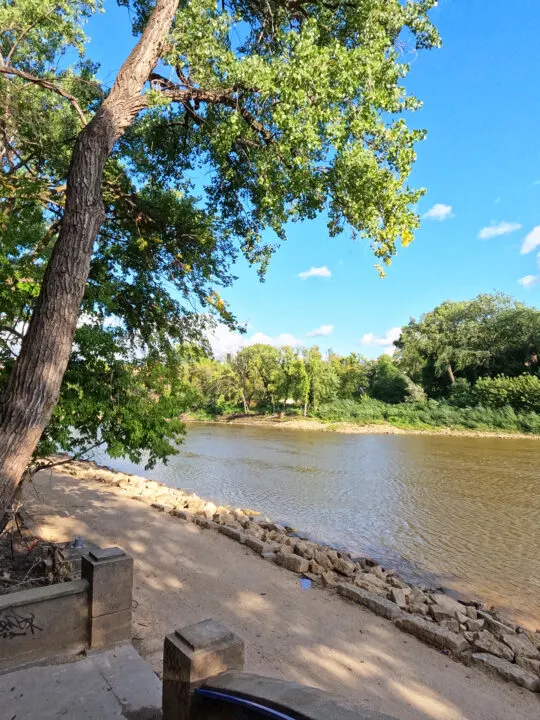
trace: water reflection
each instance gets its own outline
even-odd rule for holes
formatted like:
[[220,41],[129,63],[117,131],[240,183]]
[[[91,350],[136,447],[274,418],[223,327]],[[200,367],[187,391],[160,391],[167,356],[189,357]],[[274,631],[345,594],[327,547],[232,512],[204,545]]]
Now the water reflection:
[[[240,426],[192,425],[180,454],[149,474],[172,486],[188,488],[221,503],[254,507],[322,541],[372,555],[387,566],[397,566],[410,580],[436,576],[448,587],[484,598],[508,610],[525,622],[540,623],[540,443],[536,441],[401,435],[346,435]],[[117,468],[143,474],[142,468],[123,461],[101,460]]]

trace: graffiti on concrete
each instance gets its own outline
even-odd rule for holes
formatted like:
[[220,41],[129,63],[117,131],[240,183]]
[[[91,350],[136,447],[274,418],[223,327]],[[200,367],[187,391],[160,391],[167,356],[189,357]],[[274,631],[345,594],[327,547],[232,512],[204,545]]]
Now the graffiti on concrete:
[[21,614],[11,609],[0,615],[0,639],[12,639],[16,637],[27,635],[29,633],[34,635],[36,631],[42,631],[42,629],[35,624],[35,617],[33,613],[29,613],[25,615]]

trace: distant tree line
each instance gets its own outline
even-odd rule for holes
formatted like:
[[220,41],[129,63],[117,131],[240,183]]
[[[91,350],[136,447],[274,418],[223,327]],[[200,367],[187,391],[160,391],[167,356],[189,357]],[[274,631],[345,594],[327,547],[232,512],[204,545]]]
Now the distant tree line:
[[353,403],[380,409],[373,401],[390,405],[409,404],[419,412],[442,404],[455,408],[506,409],[506,413],[540,413],[540,311],[522,304],[503,294],[483,294],[469,301],[444,303],[403,327],[394,356],[384,355],[373,361],[357,353],[341,356],[329,351],[323,354],[318,347],[304,348],[280,347],[258,344],[245,347],[234,356],[220,361],[207,356],[188,361],[184,367],[184,377],[193,392],[194,401],[192,409],[216,413],[275,411],[328,416],[329,410],[346,401],[347,412],[340,406],[339,419],[358,419],[358,408]]

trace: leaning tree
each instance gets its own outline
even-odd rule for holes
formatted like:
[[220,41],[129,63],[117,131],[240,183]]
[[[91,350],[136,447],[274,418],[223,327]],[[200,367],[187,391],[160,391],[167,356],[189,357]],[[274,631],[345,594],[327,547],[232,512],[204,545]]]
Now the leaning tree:
[[[420,105],[403,87],[408,53],[440,42],[427,14],[436,0],[133,0],[130,10],[137,41],[110,88],[99,82],[96,67],[86,58],[67,64],[75,52],[85,55],[81,21],[99,9],[93,0],[5,0],[0,11],[0,117],[2,269],[15,261],[18,273],[1,290],[3,297],[25,292],[28,277],[34,293],[24,299],[28,321],[2,328],[17,341],[0,403],[0,513],[7,508],[58,401],[82,311],[125,319],[137,343],[152,343],[151,328],[166,342],[183,322],[191,290],[209,308],[233,321],[211,282],[231,280],[226,271],[237,249],[263,272],[276,243],[285,238],[286,224],[327,212],[330,235],[337,235],[347,226],[370,241],[381,274],[400,244],[409,244],[419,220],[413,209],[422,192],[407,185],[421,131],[408,129],[402,114]],[[171,229],[167,219],[184,207],[190,231]],[[122,268],[126,268],[124,295],[118,291]],[[136,321],[141,308],[151,320]],[[29,275],[21,272],[22,256]],[[194,325],[202,313],[190,316]]]

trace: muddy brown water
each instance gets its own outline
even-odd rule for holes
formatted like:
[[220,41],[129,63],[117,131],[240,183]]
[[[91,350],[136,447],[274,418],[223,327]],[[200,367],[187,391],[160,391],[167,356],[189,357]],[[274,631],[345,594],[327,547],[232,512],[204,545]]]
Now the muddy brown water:
[[143,474],[172,486],[195,491],[203,497],[220,503],[254,508],[297,529],[310,538],[372,556],[387,567],[395,567],[409,581],[434,583],[467,595],[486,600],[529,626],[540,627],[540,440],[404,435],[352,435],[253,427],[202,424],[189,426],[187,438],[178,456],[150,471],[126,461],[99,456],[95,459],[121,470]]

